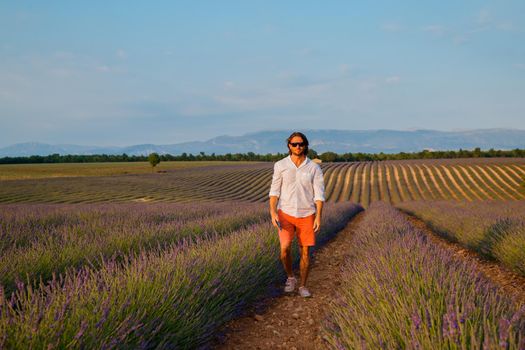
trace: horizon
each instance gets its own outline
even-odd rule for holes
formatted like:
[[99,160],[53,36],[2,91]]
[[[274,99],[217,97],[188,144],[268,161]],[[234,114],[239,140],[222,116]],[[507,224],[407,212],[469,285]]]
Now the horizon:
[[171,144],[207,140],[220,136],[238,136],[270,129],[291,129],[382,130],[422,130],[525,129],[525,45],[525,26],[520,15],[525,12],[525,3],[519,1],[458,3],[451,1],[424,3],[350,3],[335,1],[321,4],[268,2],[256,3],[207,1],[198,3],[164,2],[153,4],[92,2],[84,4],[61,1],[43,3],[34,1],[0,3],[0,148],[26,142],[122,147],[137,144]]

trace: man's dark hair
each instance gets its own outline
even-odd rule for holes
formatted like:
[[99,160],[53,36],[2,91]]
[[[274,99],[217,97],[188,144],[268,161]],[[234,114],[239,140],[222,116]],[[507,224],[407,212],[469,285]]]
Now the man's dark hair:
[[288,148],[288,152],[290,156],[292,153],[289,147],[289,144],[293,138],[297,136],[302,138],[303,142],[304,142],[305,146],[303,149],[303,154],[306,155],[308,154],[309,148],[308,149],[309,143],[307,138],[303,133],[299,132],[294,132],[287,138],[286,143]]

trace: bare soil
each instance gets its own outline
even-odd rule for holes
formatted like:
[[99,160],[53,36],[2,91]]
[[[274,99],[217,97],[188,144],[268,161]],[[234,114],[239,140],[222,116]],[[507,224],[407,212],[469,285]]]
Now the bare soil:
[[[320,249],[314,252],[307,286],[312,294],[312,298],[303,298],[296,293],[282,294],[277,297],[264,300],[247,311],[246,316],[239,318],[228,323],[217,342],[216,349],[319,349],[328,348],[323,338],[323,323],[328,311],[329,302],[335,297],[340,281],[341,268],[351,244],[351,236],[365,212],[361,212],[333,239]],[[300,276],[297,270],[296,277]]]

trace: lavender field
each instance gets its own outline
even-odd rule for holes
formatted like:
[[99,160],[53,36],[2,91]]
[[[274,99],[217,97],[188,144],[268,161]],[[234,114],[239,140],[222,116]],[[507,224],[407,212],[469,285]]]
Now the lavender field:
[[[433,159],[363,162],[322,163],[326,189],[326,199],[331,202],[342,202],[349,201],[360,204],[365,207],[378,200],[395,204],[415,200],[443,200],[466,201],[497,200],[513,201],[525,199],[525,158],[473,158],[469,159]],[[174,169],[168,167],[165,173],[130,174],[110,176],[70,177],[31,179],[4,180],[0,189],[0,203],[45,203],[148,202],[238,201],[263,202],[268,200],[267,193],[271,179],[272,163],[250,163],[238,162],[238,164],[214,165],[206,163],[199,167]],[[9,170],[0,165],[0,173],[4,172],[5,176],[15,175],[21,171],[15,167]],[[82,173],[83,165],[79,164],[78,173]],[[64,176],[59,172],[48,176]],[[69,170],[74,173],[74,164]],[[32,171],[37,172],[37,164]]]
[[[243,306],[266,294],[273,282],[281,282],[284,276],[278,258],[278,240],[275,230],[267,220],[261,220],[260,207],[241,207],[225,203],[203,208],[161,205],[157,207],[57,207],[41,206],[25,212],[9,206],[2,221],[5,237],[11,240],[3,246],[4,253],[14,249],[25,249],[30,257],[31,249],[41,249],[41,245],[57,245],[56,250],[60,250],[60,242],[101,247],[108,237],[118,242],[126,239],[121,230],[130,229],[138,238],[143,230],[145,239],[128,246],[128,250],[116,248],[100,258],[96,264],[83,264],[78,261],[93,259],[80,253],[72,254],[75,258],[54,267],[52,258],[42,265],[42,273],[52,272],[50,280],[27,284],[17,279],[14,292],[10,293],[3,289],[0,293],[0,348],[19,349],[84,348],[194,348],[204,344],[212,338],[216,329],[240,312]],[[326,211],[325,223],[318,239],[323,242],[343,227],[362,208],[350,203],[329,206]],[[161,239],[165,232],[176,233],[179,228],[193,227],[200,228],[188,239]],[[4,268],[16,276],[21,274],[6,261]],[[32,279],[39,279],[40,275],[33,271]],[[241,220],[230,217],[234,212]],[[157,231],[163,233],[159,237],[153,234]],[[210,219],[199,219],[203,214]],[[144,230],[153,226],[159,229]],[[27,229],[34,229],[35,236]]]
[[[0,208],[0,349],[183,348],[209,347],[220,328],[281,284],[285,276],[279,261],[278,236],[269,222],[267,194],[271,169],[267,164],[244,164],[175,170],[167,173],[0,181]],[[337,291],[338,297],[331,302],[325,329],[328,348],[493,349],[525,349],[525,306],[505,293],[473,267],[427,239],[424,233],[411,226],[404,211],[425,221],[441,236],[525,275],[525,189],[522,185],[525,172],[523,160],[431,160],[323,164],[327,201],[317,248],[322,247],[362,209],[367,208],[357,227]],[[385,203],[395,204],[402,212]]]
[[495,259],[516,272],[525,275],[525,201],[493,201],[468,203],[439,201],[441,202],[408,202],[400,204],[399,207],[425,221],[438,233],[448,239],[459,243],[489,258]]
[[375,203],[370,207],[353,238],[355,248],[351,251],[343,270],[342,283],[338,298],[333,301],[326,331],[331,347],[339,349],[525,349],[525,306],[519,308],[514,301],[489,282],[472,266],[457,258],[450,252],[431,243],[422,232],[413,227],[405,216],[391,206],[381,203]]
[[33,284],[35,280],[48,280],[55,274],[63,272],[69,268],[77,268],[83,265],[99,266],[104,259],[122,259],[129,255],[153,249],[160,249],[174,243],[228,234],[232,232],[261,222],[268,218],[267,209],[259,204],[223,204],[182,205],[178,204],[115,204],[71,205],[17,205],[3,206],[0,215],[0,282],[8,293],[12,291],[17,283]]

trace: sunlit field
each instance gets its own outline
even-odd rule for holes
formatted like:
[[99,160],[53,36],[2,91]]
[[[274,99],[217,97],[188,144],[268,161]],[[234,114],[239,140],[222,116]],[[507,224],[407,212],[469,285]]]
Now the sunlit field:
[[403,203],[400,208],[420,218],[432,226],[437,233],[450,240],[458,243],[487,257],[498,261],[518,273],[525,276],[525,201],[505,202],[486,201],[488,202],[463,203],[445,202],[411,202]]
[[[66,177],[91,176],[102,176],[132,174],[137,174],[152,173],[152,168],[148,162],[110,162],[108,163],[60,163],[38,164],[0,164],[0,180],[26,179],[39,178]],[[159,163],[154,169],[155,172],[191,168],[196,168],[217,165],[228,165],[239,164],[239,162],[217,161],[168,161]]]
[[[278,235],[270,223],[267,203],[273,163],[164,162],[152,172],[148,163],[115,163],[0,166],[4,178],[0,182],[0,349],[107,348],[157,348],[161,349],[210,347],[223,326],[281,287],[285,277],[279,259]],[[330,240],[357,216],[355,231],[349,237],[352,248],[346,252],[344,263],[337,267],[340,284],[326,303],[323,325],[315,326],[327,348],[420,349],[525,349],[525,298],[507,293],[500,283],[483,274],[479,267],[429,238],[429,233],[414,226],[412,219],[426,223],[435,236],[519,276],[513,283],[525,276],[525,159],[459,159],[337,163],[323,163],[327,203],[316,249],[330,246]],[[294,244],[295,266],[298,254]]]
[[355,246],[343,271],[339,297],[332,302],[326,329],[330,345],[337,349],[367,348],[374,349],[522,349],[525,344],[525,324],[524,309],[519,307],[514,300],[484,278],[475,267],[455,257],[453,253],[429,241],[425,234],[410,224],[405,216],[389,205],[382,203],[373,203],[353,239]]
[[[136,201],[141,202],[181,202],[238,200],[254,202],[264,202],[268,200],[267,196],[272,174],[272,163],[234,163],[188,162],[180,164],[171,162],[165,173],[152,173],[147,165],[143,164],[142,174],[14,180],[0,182],[0,202],[7,203],[30,202],[67,203],[120,202]],[[405,161],[326,163],[321,164],[324,174],[327,200],[331,202],[355,202],[367,207],[371,203],[379,200],[393,204],[407,201],[424,200],[482,201],[487,200],[525,200],[525,159],[494,159],[416,160]],[[71,171],[81,174],[81,168],[71,164]],[[108,165],[122,171],[118,164]],[[98,165],[93,165],[93,173],[97,172]],[[138,164],[123,163],[136,168]],[[33,165],[37,169],[48,165]]]
[[[240,312],[242,307],[264,295],[273,282],[282,280],[283,273],[278,262],[278,238],[267,219],[260,217],[264,206],[225,203],[199,208],[193,206],[146,204],[118,207],[94,206],[89,207],[56,205],[30,208],[7,207],[9,213],[2,218],[1,238],[8,242],[1,253],[6,256],[27,255],[16,264],[6,259],[0,265],[2,272],[14,277],[3,279],[4,291],[0,296],[0,348],[18,349],[43,348],[194,348],[209,341],[217,328]],[[325,242],[346,224],[362,208],[349,202],[327,207],[324,227],[317,237],[320,242]]]

